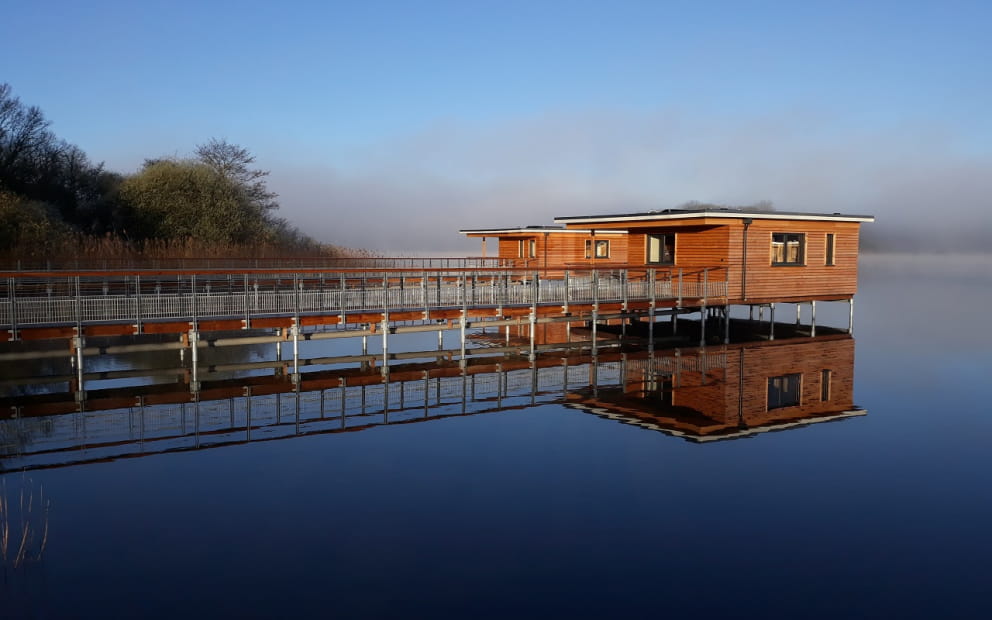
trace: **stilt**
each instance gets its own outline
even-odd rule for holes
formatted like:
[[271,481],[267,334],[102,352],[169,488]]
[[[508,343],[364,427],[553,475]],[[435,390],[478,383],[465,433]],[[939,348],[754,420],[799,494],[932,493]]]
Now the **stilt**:
[[849,305],[849,313],[848,334],[853,334],[854,310],[854,301],[852,296],[848,301]]
[[729,306],[724,306],[723,310],[724,326],[724,344],[729,344],[730,340],[730,319]]
[[815,338],[816,334],[816,302],[814,299],[811,303],[811,315],[810,336]]

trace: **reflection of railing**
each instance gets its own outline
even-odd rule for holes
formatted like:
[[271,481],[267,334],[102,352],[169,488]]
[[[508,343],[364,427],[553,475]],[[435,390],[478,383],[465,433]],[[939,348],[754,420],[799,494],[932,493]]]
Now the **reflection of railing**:
[[543,277],[537,272],[521,270],[476,269],[405,270],[287,271],[270,270],[236,273],[121,273],[56,275],[45,273],[7,275],[6,296],[0,299],[0,328],[14,330],[29,326],[107,322],[129,322],[140,326],[145,321],[176,319],[242,318],[249,322],[253,317],[315,314],[336,315],[365,311],[424,310],[464,307],[650,301],[718,303],[727,296],[726,269],[710,268],[695,270],[619,269],[563,272],[560,277]]
[[[688,355],[613,352],[596,357],[562,357],[561,353],[550,353],[530,363],[517,357],[483,359],[468,372],[450,368],[448,372],[429,364],[395,368],[393,375],[403,374],[404,380],[386,378],[374,371],[333,378],[338,371],[307,373],[296,384],[285,377],[254,377],[250,381],[224,380],[206,384],[192,401],[188,385],[176,384],[176,398],[172,401],[162,384],[133,389],[132,406],[85,410],[102,402],[101,390],[92,390],[79,412],[0,419],[0,471],[43,467],[308,434],[354,430],[384,424],[407,423],[456,415],[475,414],[518,408],[560,400],[566,392],[590,387],[621,387],[629,373],[647,370],[688,372],[726,367],[726,354],[700,350]],[[157,398],[169,401],[161,404],[148,404]],[[211,394],[242,394],[213,398]]]

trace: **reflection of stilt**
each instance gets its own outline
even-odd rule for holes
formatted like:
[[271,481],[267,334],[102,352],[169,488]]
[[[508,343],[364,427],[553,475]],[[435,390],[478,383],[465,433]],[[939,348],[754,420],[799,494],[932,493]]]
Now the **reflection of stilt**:
[[703,305],[700,310],[700,339],[699,346],[704,347],[706,343],[706,327],[708,319],[707,307]]
[[848,334],[853,334],[854,309],[854,301],[852,296],[848,301],[849,305],[849,311]]

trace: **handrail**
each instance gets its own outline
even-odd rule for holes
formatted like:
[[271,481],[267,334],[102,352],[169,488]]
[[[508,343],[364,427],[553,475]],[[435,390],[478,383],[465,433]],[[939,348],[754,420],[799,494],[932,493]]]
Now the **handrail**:
[[263,270],[252,272],[136,272],[127,274],[91,272],[68,273],[25,272],[16,277],[8,275],[0,293],[0,329],[8,330],[10,339],[17,339],[20,328],[43,326],[126,322],[138,327],[149,321],[193,321],[215,318],[243,318],[247,327],[255,316],[345,315],[349,313],[450,308],[620,303],[626,308],[630,302],[672,300],[680,307],[685,299],[706,302],[727,298],[727,278],[714,277],[715,268],[658,270],[639,267],[635,269],[569,270],[568,277],[555,277],[528,270],[443,268],[429,270],[365,269],[307,272],[299,270]]

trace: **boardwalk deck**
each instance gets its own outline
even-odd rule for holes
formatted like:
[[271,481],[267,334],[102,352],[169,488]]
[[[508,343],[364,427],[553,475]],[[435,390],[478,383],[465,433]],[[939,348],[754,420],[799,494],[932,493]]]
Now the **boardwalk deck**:
[[413,320],[431,321],[487,317],[495,319],[530,314],[558,313],[583,317],[610,310],[635,310],[647,313],[654,307],[691,308],[728,304],[725,270],[704,268],[692,270],[620,269],[566,272],[557,278],[544,277],[539,271],[457,268],[432,270],[377,269],[322,271],[265,269],[234,272],[219,270],[184,271],[10,272],[2,274],[6,281],[6,295],[0,299],[0,341],[152,333],[178,333],[245,329],[392,323]]

